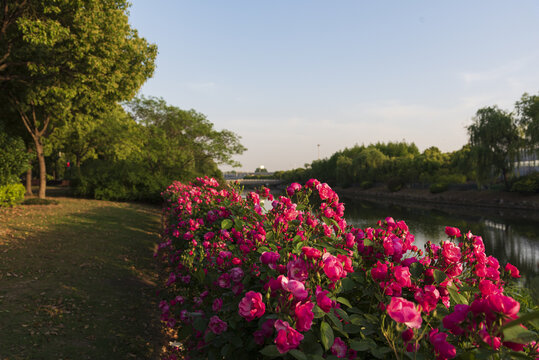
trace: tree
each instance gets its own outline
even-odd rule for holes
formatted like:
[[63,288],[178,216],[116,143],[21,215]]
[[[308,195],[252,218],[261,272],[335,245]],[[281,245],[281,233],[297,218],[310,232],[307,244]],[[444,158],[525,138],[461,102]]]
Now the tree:
[[530,95],[525,93],[515,105],[516,111],[519,116],[518,123],[521,127],[524,133],[526,145],[528,149],[535,152],[539,150],[539,95]]
[[70,121],[82,124],[93,121],[97,114],[102,113],[119,101],[130,99],[153,72],[156,47],[147,43],[145,39],[139,37],[136,31],[129,26],[127,15],[128,3],[124,0],[29,0],[19,2],[20,8],[16,22],[16,30],[12,24],[7,36],[0,39],[0,48],[16,49],[9,53],[6,62],[12,64],[24,64],[24,66],[10,66],[4,72],[1,90],[17,110],[25,127],[32,137],[35,147],[39,165],[40,175],[39,197],[44,198],[46,186],[46,171],[44,147],[50,132]]
[[501,173],[503,177],[505,187],[509,190],[509,176],[514,167],[514,161],[518,156],[521,140],[516,122],[512,114],[493,106],[479,109],[476,114],[473,120],[473,124],[467,127],[471,151],[477,164],[478,183]]
[[246,149],[239,143],[240,137],[228,130],[217,131],[205,115],[192,110],[183,110],[173,106],[167,105],[163,99],[139,97],[127,104],[133,118],[144,127],[144,151],[141,155],[153,171],[173,175],[180,179],[189,179],[195,176],[215,174],[218,170],[216,164],[226,164],[239,167],[239,163],[233,160],[233,155],[240,154]]
[[0,152],[2,155],[0,158],[0,185],[6,185],[20,182],[19,177],[26,170],[29,165],[30,156],[27,151],[23,140],[20,138],[10,136],[0,128]]

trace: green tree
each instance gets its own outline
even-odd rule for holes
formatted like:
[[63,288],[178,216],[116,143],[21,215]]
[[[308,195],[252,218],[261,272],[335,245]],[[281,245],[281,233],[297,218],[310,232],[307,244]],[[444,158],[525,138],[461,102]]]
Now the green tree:
[[516,110],[519,117],[518,122],[524,133],[526,144],[526,146],[529,150],[537,152],[539,149],[539,95],[530,95],[525,92],[515,106]]
[[228,130],[216,131],[206,116],[193,110],[183,110],[173,106],[167,105],[163,99],[139,97],[127,104],[134,119],[144,127],[144,138],[148,140],[144,144],[144,151],[141,155],[145,162],[151,167],[152,171],[168,174],[183,180],[202,175],[218,175],[217,164],[226,164],[239,167],[239,163],[233,160],[233,156],[241,153],[246,149],[239,143],[240,137]]
[[153,72],[156,47],[147,43],[129,24],[127,14],[128,3],[124,0],[30,0],[19,1],[20,9],[17,13],[16,26],[10,25],[10,30],[4,38],[0,39],[0,48],[12,48],[5,62],[16,65],[4,68],[2,90],[17,110],[25,127],[32,137],[35,147],[39,165],[40,177],[39,197],[45,198],[46,180],[45,147],[48,136],[55,128],[65,125],[68,120],[82,123],[92,121],[100,113],[117,102],[130,99]]
[[27,151],[24,142],[21,138],[10,136],[0,128],[0,152],[3,156],[0,156],[0,185],[6,185],[20,182],[19,176],[26,171],[29,165],[30,155]]
[[521,143],[521,140],[516,122],[512,114],[493,106],[479,109],[474,117],[472,125],[467,127],[471,151],[477,164],[478,183],[491,178],[500,174],[502,175],[506,189],[510,188],[509,179],[510,175],[514,167],[515,160],[518,156]]

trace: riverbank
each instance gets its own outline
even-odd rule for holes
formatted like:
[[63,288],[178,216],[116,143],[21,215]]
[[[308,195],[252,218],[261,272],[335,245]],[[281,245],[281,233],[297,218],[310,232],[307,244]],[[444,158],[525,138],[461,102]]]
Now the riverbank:
[[428,208],[446,208],[454,211],[493,212],[499,212],[510,213],[516,216],[532,219],[539,222],[539,194],[525,195],[519,193],[487,190],[482,191],[476,190],[450,190],[437,194],[433,194],[427,189],[403,189],[397,192],[391,192],[384,186],[381,186],[368,189],[362,189],[357,187],[341,188],[335,188],[340,197],[356,200],[369,200],[375,202],[383,202],[413,207]]

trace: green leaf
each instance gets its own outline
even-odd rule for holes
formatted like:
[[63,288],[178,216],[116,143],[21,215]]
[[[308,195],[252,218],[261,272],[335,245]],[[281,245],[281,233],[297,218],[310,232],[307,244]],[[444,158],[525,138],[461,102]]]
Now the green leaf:
[[321,340],[325,350],[329,350],[333,344],[334,340],[334,335],[333,331],[331,327],[327,322],[323,321],[322,320],[320,327]]
[[271,251],[268,247],[262,246],[258,248],[257,247],[257,252],[261,254],[265,252],[269,252]]
[[343,326],[341,322],[333,312],[333,308],[332,311],[332,312],[326,314],[326,315],[333,323],[336,327],[337,329],[342,330],[343,330]]
[[229,344],[225,344],[221,349],[221,355],[226,358],[227,358],[231,349],[231,345]]
[[346,312],[346,311],[340,308],[335,308],[334,310],[345,322],[349,322],[350,320],[349,316]]
[[373,244],[371,240],[369,239],[363,239],[363,242],[364,246],[371,246]]
[[434,277],[435,281],[439,284],[443,282],[447,277],[447,275],[443,272],[435,268],[433,276],[434,274]]
[[362,327],[357,325],[351,324],[345,324],[343,328],[343,330],[349,334],[356,334],[361,332],[362,328]]
[[314,319],[321,318],[325,315],[325,312],[317,305],[315,305],[313,309]]
[[466,304],[467,306],[468,302],[467,299],[461,294],[458,291],[454,286],[448,286],[447,289],[450,295],[452,301],[456,304]]
[[377,347],[373,349],[372,349],[371,353],[377,358],[380,359],[384,358],[386,354],[392,351],[391,348],[387,347]]
[[288,352],[293,356],[293,357],[299,360],[307,360],[307,357],[303,352],[296,349],[293,349]]
[[520,326],[513,326],[503,329],[504,341],[508,341],[517,343],[521,344],[525,344],[538,339],[538,334],[533,331],[527,330]]
[[409,267],[411,275],[416,279],[420,278],[424,271],[424,267],[421,263],[417,262],[413,263],[409,266]]
[[233,221],[230,219],[224,219],[221,223],[221,228],[224,229],[228,230],[229,229],[233,226]]
[[345,305],[349,308],[353,307],[352,306],[351,304],[346,298],[342,297],[339,297],[335,300],[338,302]]
[[350,342],[350,346],[353,350],[358,351],[366,351],[372,349],[376,347],[376,344],[372,339],[368,338],[370,339],[352,340]]
[[273,357],[277,357],[281,356],[281,354],[278,350],[276,345],[267,345],[267,346],[260,350],[260,353],[265,356],[273,358]]
[[502,330],[522,324],[526,322],[531,322],[534,326],[539,328],[539,324],[537,324],[537,320],[539,319],[539,310],[520,316],[519,318],[512,321],[506,324],[501,328]]

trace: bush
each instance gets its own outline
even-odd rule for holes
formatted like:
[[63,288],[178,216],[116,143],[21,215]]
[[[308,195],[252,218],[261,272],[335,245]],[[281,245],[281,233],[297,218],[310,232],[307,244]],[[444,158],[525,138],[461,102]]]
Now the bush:
[[448,184],[446,183],[432,183],[429,189],[431,193],[435,194],[447,191],[448,187]]
[[367,189],[372,188],[373,184],[373,182],[371,181],[363,181],[362,183],[361,181],[360,187],[363,189]]
[[396,192],[402,189],[403,185],[404,185],[401,179],[399,178],[391,178],[387,183],[387,188],[392,192]]
[[5,185],[0,185],[0,207],[4,207],[13,206],[23,201],[24,200],[25,188],[22,184],[9,184]]
[[8,136],[6,133],[3,133],[0,127],[0,185],[13,184],[17,183],[21,174],[29,168],[32,155],[28,153],[22,139]]
[[527,193],[535,193],[539,192],[539,173],[536,172],[520,178],[514,182],[510,190],[514,192]]
[[74,189],[75,195],[89,197],[101,200],[140,201],[158,202],[162,199],[160,195],[162,190],[170,181],[170,179],[157,173],[153,173],[142,164],[132,161],[127,160],[114,162],[101,160],[87,160],[81,168],[81,176],[75,178],[71,181],[71,185]]
[[22,205],[56,205],[60,203],[56,200],[51,199],[31,198],[26,198],[22,203]]
[[[175,353],[168,358],[237,359],[271,358],[322,359],[351,358],[375,359],[491,358],[536,357],[536,329],[532,320],[539,317],[539,311],[526,308],[508,294],[509,282],[520,276],[517,268],[509,264],[502,268],[496,259],[486,255],[483,240],[469,232],[463,236],[458,228],[446,227],[447,240],[437,243],[427,242],[424,252],[416,247],[405,223],[388,217],[373,228],[360,229],[349,226],[344,219],[344,206],[330,187],[312,179],[303,186],[295,183],[287,187],[287,195],[274,200],[267,189],[249,193],[244,199],[236,189],[221,189],[217,181],[206,178],[187,185],[175,181],[164,193],[164,231],[156,256],[169,270],[164,298],[159,305],[163,325],[176,333]],[[260,200],[265,198],[273,202],[270,210],[263,212]]]

